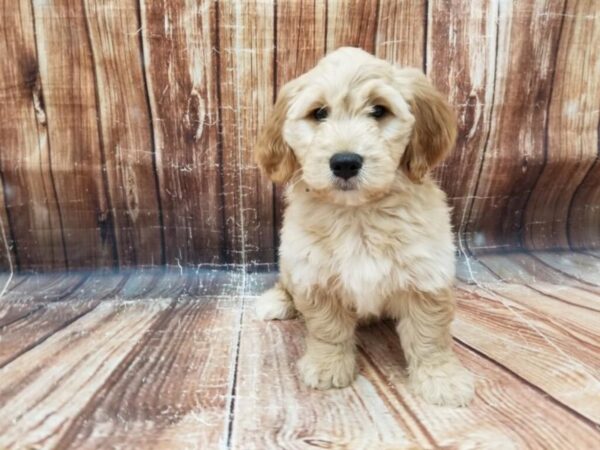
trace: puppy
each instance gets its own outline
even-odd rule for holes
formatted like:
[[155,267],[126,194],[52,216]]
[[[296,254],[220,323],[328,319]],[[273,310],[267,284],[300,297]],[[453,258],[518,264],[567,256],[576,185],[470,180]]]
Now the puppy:
[[307,325],[306,352],[297,364],[300,374],[307,386],[322,389],[346,387],[358,373],[355,358],[355,329],[360,319],[384,316],[394,318],[408,365],[408,383],[413,392],[433,404],[459,406],[467,404],[474,394],[472,375],[463,367],[453,352],[450,327],[455,307],[452,288],[455,271],[453,238],[445,195],[430,177],[428,171],[443,158],[453,145],[456,134],[455,117],[447,104],[419,70],[397,68],[357,48],[340,48],[326,56],[311,70],[283,87],[257,143],[256,156],[258,165],[275,182],[288,184],[285,195],[287,205],[281,234],[279,282],[256,301],[257,315],[263,319],[288,319],[300,311]]

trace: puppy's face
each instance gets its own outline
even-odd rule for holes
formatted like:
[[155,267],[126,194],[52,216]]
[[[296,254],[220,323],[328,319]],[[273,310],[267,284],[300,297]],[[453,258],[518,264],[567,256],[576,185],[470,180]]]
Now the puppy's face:
[[314,193],[335,203],[358,204],[383,196],[389,191],[400,170],[404,171],[413,182],[418,182],[429,168],[435,164],[452,145],[455,134],[454,117],[445,102],[419,71],[412,69],[401,70],[361,50],[350,48],[342,48],[328,55],[312,70],[284,86],[258,143],[257,158],[259,164],[274,181],[286,181],[294,177],[302,179]]

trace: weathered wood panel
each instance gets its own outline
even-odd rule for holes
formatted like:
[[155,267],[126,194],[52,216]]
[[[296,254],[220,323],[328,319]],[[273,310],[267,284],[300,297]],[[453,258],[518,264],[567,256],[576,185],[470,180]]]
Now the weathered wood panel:
[[[600,422],[600,382],[598,378],[597,355],[598,350],[594,345],[573,337],[578,331],[547,319],[546,314],[536,314],[534,310],[516,303],[506,295],[502,295],[463,288],[457,293],[460,307],[455,327],[455,334],[460,340],[481,351],[571,408],[595,422]],[[515,287],[515,292],[508,294],[517,298],[528,294],[525,289],[520,291]],[[569,308],[565,305],[562,310],[567,315]],[[514,329],[519,329],[519,334],[514,333]],[[594,340],[594,332],[590,338]],[[597,342],[598,336],[596,332],[595,337]]]
[[43,445],[47,447],[55,446],[60,438],[60,431],[69,425],[82,410],[147,331],[160,317],[161,312],[168,306],[169,301],[162,301],[124,305],[114,301],[104,303],[69,326],[59,331],[0,370],[3,381],[0,394],[0,446],[6,447]]
[[[83,277],[82,282],[74,278],[71,283],[62,283],[63,290],[57,300],[47,301],[44,294],[37,294],[42,301],[31,301],[18,305],[27,312],[22,317],[0,328],[0,337],[2,344],[0,351],[0,367],[4,367],[12,361],[44,341],[58,331],[66,327],[97,307],[102,299],[113,297],[125,283],[127,278],[124,274],[112,277],[103,276],[100,289],[93,289],[94,284],[98,282],[98,279]],[[84,296],[75,292],[78,290],[85,292]]]
[[274,98],[275,19],[274,0],[256,0],[247,2],[224,1],[219,3],[220,93],[222,129],[224,205],[226,241],[225,248],[228,261],[238,264],[251,266],[256,263],[275,261],[274,232],[273,187],[267,178],[263,176],[254,161],[253,147],[257,133],[271,109]]
[[537,252],[531,255],[543,264],[549,267],[568,278],[576,281],[585,285],[589,288],[595,289],[600,288],[600,260],[590,255],[578,253],[569,253],[566,257],[560,253],[548,252]]
[[73,296],[77,287],[84,283],[88,276],[81,274],[71,274],[63,273],[59,275],[53,274],[45,276],[18,276],[5,285],[5,290],[0,302],[0,329],[3,330],[37,312],[41,307],[43,302],[50,302],[59,301],[67,296]]
[[[444,92],[454,108],[458,118],[459,132],[455,149],[435,173],[446,193],[453,208],[453,222],[459,235],[463,237],[467,223],[468,214],[473,202],[481,164],[490,130],[490,124],[494,94],[495,72],[497,53],[498,25],[498,4],[484,0],[479,1],[447,2],[430,2],[427,50],[427,73],[437,88]],[[461,14],[453,13],[461,10]]]
[[216,4],[211,1],[194,2],[186,0],[163,2],[141,0],[140,4],[145,72],[154,134],[154,151],[158,183],[160,191],[165,244],[165,263],[177,265],[192,264],[196,262],[222,263],[223,224],[220,170],[218,90],[219,86],[217,17]]
[[15,261],[14,244],[11,231],[10,226],[6,212],[6,201],[3,189],[0,187],[0,270],[5,270],[12,274],[18,268]]
[[83,3],[66,0],[59,0],[52,2],[33,2],[33,9],[41,86],[44,102],[38,114],[45,112],[48,131],[48,143],[50,150],[50,166],[62,221],[62,228],[68,266],[75,267],[111,266],[116,262],[116,244],[114,234],[114,212],[108,195],[104,167],[105,156],[98,123],[98,108],[95,71]]
[[[115,383],[107,384],[99,390],[82,413],[63,431],[59,446],[65,448],[103,448],[117,446],[136,448],[199,448],[216,446],[226,431],[229,382],[232,358],[236,350],[239,305],[208,299],[182,301],[166,313],[116,370]],[[96,432],[99,423],[103,424],[101,433]]]
[[489,120],[489,133],[484,144],[480,173],[474,192],[468,194],[471,200],[464,229],[469,248],[475,251],[486,252],[518,247],[520,243],[520,235],[524,208],[542,168],[545,156],[545,127],[557,56],[565,0],[549,0],[541,2],[499,2],[499,8],[497,45],[491,116]]
[[184,265],[234,263],[249,267],[275,261],[282,210],[280,192],[258,171],[252,156],[255,139],[282,84],[308,69],[326,52],[343,45],[359,46],[396,64],[422,67],[458,112],[460,131],[456,150],[436,172],[454,208],[453,221],[465,250],[478,253],[518,249],[596,248],[600,246],[600,166],[598,162],[600,3],[590,0],[548,0],[533,2],[389,0],[243,1],[234,0],[102,1],[7,2],[0,3],[0,59],[16,62],[0,68],[0,198],[2,225],[0,267],[15,270],[138,265]]
[[101,138],[105,159],[105,168],[113,216],[118,262],[120,266],[153,265],[163,262],[163,238],[157,186],[153,164],[154,151],[149,106],[146,99],[141,43],[141,29],[136,10],[138,5],[136,0],[112,0],[108,1],[86,0],[84,5],[95,73]]
[[[594,163],[575,192],[570,204],[569,213],[567,220],[568,234],[571,247],[575,249],[584,249],[589,248],[596,249],[600,249],[600,205],[600,148],[599,155]],[[598,127],[600,130],[600,120]]]
[[330,0],[327,4],[326,50],[331,51],[342,46],[350,46],[359,47],[374,54],[376,43],[377,20],[378,18],[377,10],[378,4],[377,0]]
[[[547,137],[546,165],[537,182],[526,207],[524,221],[524,244],[531,249],[569,248],[568,226],[574,194],[598,156],[598,125],[600,117],[600,76],[589,76],[590,71],[598,73],[600,66],[600,46],[588,44],[592,42],[600,42],[600,15],[588,14],[598,3],[592,0],[568,2],[562,20],[559,47],[552,88],[546,130]],[[583,221],[583,230],[596,228],[596,236],[600,238],[600,219],[595,222]],[[583,219],[585,215],[577,214],[572,222],[577,223],[579,218]],[[576,230],[570,237],[575,240],[579,239]],[[589,203],[587,207],[593,207],[595,203]]]
[[32,7],[30,0],[20,0],[15,8],[15,1],[5,0],[0,3],[2,14],[0,22],[0,54],[6,62],[0,67],[0,170],[2,181],[2,239],[0,252],[2,267],[8,267],[6,250],[14,238],[16,261],[15,268],[32,268],[41,267],[50,269],[65,268],[66,257],[63,239],[63,231],[50,162],[50,150],[43,92],[39,72]]
[[428,14],[427,6],[428,2],[420,0],[405,1],[401,0],[391,0],[378,2],[375,46],[374,54],[379,57],[401,66],[416,67],[425,69],[425,41],[428,30],[427,26]]

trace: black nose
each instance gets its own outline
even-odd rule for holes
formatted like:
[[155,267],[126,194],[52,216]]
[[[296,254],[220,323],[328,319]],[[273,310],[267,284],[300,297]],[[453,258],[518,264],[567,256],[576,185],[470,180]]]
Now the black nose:
[[332,156],[330,160],[330,168],[334,175],[347,180],[357,175],[362,166],[363,158],[356,153],[344,152],[342,153],[337,153]]

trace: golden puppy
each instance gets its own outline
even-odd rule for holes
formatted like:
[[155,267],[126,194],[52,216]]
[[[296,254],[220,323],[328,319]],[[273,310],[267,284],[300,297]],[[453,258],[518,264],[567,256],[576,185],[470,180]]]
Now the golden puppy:
[[450,328],[455,306],[452,289],[455,272],[454,247],[446,197],[428,174],[429,169],[441,160],[453,145],[456,133],[455,117],[442,97],[419,70],[397,68],[357,48],[341,48],[324,57],[315,68],[284,86],[257,144],[256,159],[261,168],[275,182],[288,183],[280,252],[280,278],[277,285],[258,298],[256,310],[261,319],[288,319],[298,311],[304,316],[308,332],[305,354],[297,365],[306,385],[321,389],[348,386],[356,376],[354,332],[359,319],[377,316],[391,317],[397,320],[397,329],[408,364],[409,384],[413,391],[429,402],[442,405],[466,405],[473,396],[473,379],[452,351]]

